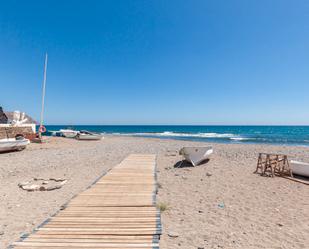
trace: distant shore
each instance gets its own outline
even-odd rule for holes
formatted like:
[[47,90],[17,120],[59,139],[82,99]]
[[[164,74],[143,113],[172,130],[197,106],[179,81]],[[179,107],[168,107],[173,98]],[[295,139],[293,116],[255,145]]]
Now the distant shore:
[[[210,248],[305,248],[309,243],[309,229],[309,187],[301,184],[277,177],[267,178],[254,174],[258,152],[286,153],[291,158],[309,162],[309,148],[298,146],[278,146],[259,144],[233,144],[211,143],[215,151],[213,156],[208,163],[195,167],[176,168],[182,158],[178,154],[178,150],[184,145],[210,145],[206,143],[168,139],[108,135],[101,141],[79,141],[72,139],[48,137],[46,144],[30,144],[25,151],[0,154],[0,200],[3,205],[0,206],[0,248],[4,248],[18,239],[22,233],[29,233],[75,195],[85,189],[98,177],[121,161],[130,153],[157,153],[158,179],[159,185],[158,202],[168,206],[162,214],[163,232],[160,243],[160,249],[181,248],[185,249]],[[35,177],[49,178],[54,177],[63,178],[69,181],[60,189],[44,192],[27,192],[17,187],[20,182],[29,180]]]

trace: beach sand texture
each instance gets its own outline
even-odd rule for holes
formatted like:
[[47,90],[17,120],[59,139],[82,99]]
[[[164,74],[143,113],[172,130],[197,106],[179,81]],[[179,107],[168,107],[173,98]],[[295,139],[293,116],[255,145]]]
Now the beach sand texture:
[[[32,144],[24,151],[4,154],[0,154],[0,248],[4,248],[19,238],[22,233],[29,233],[75,195],[82,191],[101,175],[132,153],[148,153],[157,154],[158,179],[159,185],[158,202],[168,206],[162,214],[163,235],[161,236],[160,249],[168,249],[181,248],[185,249],[198,248],[308,248],[309,240],[309,186],[277,177],[272,179],[251,173],[255,170],[258,152],[284,153],[295,159],[301,159],[309,162],[309,148],[303,147],[229,144],[213,144],[215,152],[211,160],[207,163],[193,168],[186,164],[181,168],[174,167],[181,159],[177,152],[183,145],[210,145],[203,143],[160,139],[107,136],[103,141],[79,141],[62,138],[47,138],[47,144]],[[32,179],[34,177],[48,178],[53,176],[69,180],[60,190],[39,192],[27,192],[17,187],[18,183]]]

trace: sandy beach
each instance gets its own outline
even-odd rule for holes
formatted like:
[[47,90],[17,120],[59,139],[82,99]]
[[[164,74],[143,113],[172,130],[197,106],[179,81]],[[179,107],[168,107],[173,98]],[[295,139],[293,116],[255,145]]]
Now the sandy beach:
[[[180,168],[176,167],[182,159],[177,150],[186,145],[210,145],[205,143],[149,138],[107,136],[103,141],[79,141],[71,139],[48,137],[45,144],[31,144],[25,151],[0,154],[0,248],[5,248],[25,233],[29,233],[55,212],[75,195],[82,191],[101,175],[121,161],[131,153],[157,153],[158,179],[159,185],[158,202],[168,207],[162,214],[163,233],[160,243],[160,249],[226,248],[308,248],[309,240],[309,186],[277,177],[273,178],[264,177],[254,174],[258,152],[286,153],[291,158],[309,161],[309,147],[303,147],[235,144],[211,144],[216,152],[208,163],[195,167],[185,164]],[[18,187],[18,183],[30,180],[35,177],[42,178],[64,178],[68,181],[62,188],[52,191],[27,192]]]

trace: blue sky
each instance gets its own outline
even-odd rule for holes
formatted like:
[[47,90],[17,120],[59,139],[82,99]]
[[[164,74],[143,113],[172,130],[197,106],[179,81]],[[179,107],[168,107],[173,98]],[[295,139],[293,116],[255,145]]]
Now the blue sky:
[[309,1],[263,0],[217,0],[185,1],[179,0],[133,1],[43,1],[0,1],[0,104],[7,110],[22,110],[39,119],[43,72],[44,54],[47,50],[49,57],[47,79],[46,108],[45,117],[47,124],[309,124]]

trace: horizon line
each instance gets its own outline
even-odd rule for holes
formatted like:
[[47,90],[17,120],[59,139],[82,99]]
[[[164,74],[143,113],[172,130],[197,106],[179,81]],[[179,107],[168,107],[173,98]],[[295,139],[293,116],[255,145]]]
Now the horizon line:
[[45,124],[45,126],[309,126],[309,124]]

